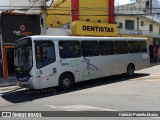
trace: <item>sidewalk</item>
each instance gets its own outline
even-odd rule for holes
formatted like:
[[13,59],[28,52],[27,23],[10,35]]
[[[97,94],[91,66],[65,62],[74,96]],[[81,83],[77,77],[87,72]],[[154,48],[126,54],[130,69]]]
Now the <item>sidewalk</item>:
[[155,65],[160,65],[160,62],[151,62],[150,65],[150,67],[157,66]]
[[14,86],[17,85],[16,80],[16,78],[14,77],[10,77],[6,80],[5,80],[2,78],[0,78],[0,87]]

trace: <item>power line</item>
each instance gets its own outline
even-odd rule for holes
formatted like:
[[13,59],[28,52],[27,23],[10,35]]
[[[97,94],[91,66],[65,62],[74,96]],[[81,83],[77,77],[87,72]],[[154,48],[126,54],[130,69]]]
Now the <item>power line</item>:
[[[67,35],[71,35],[65,28],[63,25],[56,16],[57,15],[53,14],[54,16],[57,20],[61,26],[65,31],[67,33],[69,34]],[[52,12],[52,11],[51,10],[51,12]]]
[[25,13],[32,8],[33,8],[33,5],[34,6],[36,2],[33,2],[32,6],[30,8],[27,8],[29,9],[24,12]]
[[[51,14],[47,14],[50,15],[56,15],[69,16],[138,16],[136,15],[141,16],[149,16],[147,15],[151,16],[151,14],[150,13],[146,14],[132,14],[134,13],[130,14],[65,14],[57,13],[53,13]],[[160,13],[152,13],[152,15],[160,15]]]
[[[32,7],[32,9],[37,10],[41,10],[42,6],[4,6],[0,7],[1,8],[5,7],[4,8],[8,7],[12,7],[13,11],[15,8],[15,10],[19,10],[22,9],[22,10]],[[85,7],[83,8],[79,8],[78,10],[81,11],[92,11],[90,10],[94,11],[92,10],[101,11],[107,11],[108,10],[109,12],[109,9],[103,8],[99,9],[101,8],[89,8]],[[47,8],[47,10],[55,10],[68,11],[72,11],[77,10],[76,8],[74,9],[69,8],[71,7],[66,7],[56,8],[52,7],[54,8]],[[7,8],[6,10],[8,10]]]

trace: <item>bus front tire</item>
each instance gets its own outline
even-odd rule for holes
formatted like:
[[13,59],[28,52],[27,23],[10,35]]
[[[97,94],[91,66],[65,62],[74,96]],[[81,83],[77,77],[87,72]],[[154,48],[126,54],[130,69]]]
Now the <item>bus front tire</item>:
[[127,74],[126,72],[127,77],[133,77],[135,68],[134,65],[130,64],[127,66]]
[[74,83],[74,79],[72,75],[67,73],[63,74],[60,76],[59,84],[60,90],[66,90],[72,88]]

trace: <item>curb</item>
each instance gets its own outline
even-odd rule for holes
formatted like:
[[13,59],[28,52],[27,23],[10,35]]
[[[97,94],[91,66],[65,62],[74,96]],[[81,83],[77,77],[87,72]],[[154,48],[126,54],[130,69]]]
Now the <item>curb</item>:
[[8,83],[0,83],[0,87],[5,87],[12,86],[16,86],[18,84],[15,82],[12,82]]
[[8,86],[6,87],[1,87],[0,90],[0,94],[5,94],[11,92],[13,92],[20,89],[23,89],[18,86]]
[[160,65],[160,62],[155,62],[157,63],[150,63],[150,67],[151,67],[155,66]]
[[8,77],[8,79],[4,80],[6,79],[0,78],[0,87],[4,87],[15,86],[17,85],[17,81],[16,81],[15,77]]

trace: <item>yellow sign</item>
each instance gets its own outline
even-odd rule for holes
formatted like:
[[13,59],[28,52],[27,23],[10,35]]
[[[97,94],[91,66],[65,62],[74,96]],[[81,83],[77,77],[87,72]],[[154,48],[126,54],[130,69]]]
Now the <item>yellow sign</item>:
[[72,23],[72,35],[79,35],[94,36],[117,36],[117,24],[113,24],[101,23],[95,22],[97,23],[92,22],[80,21],[76,21]]

